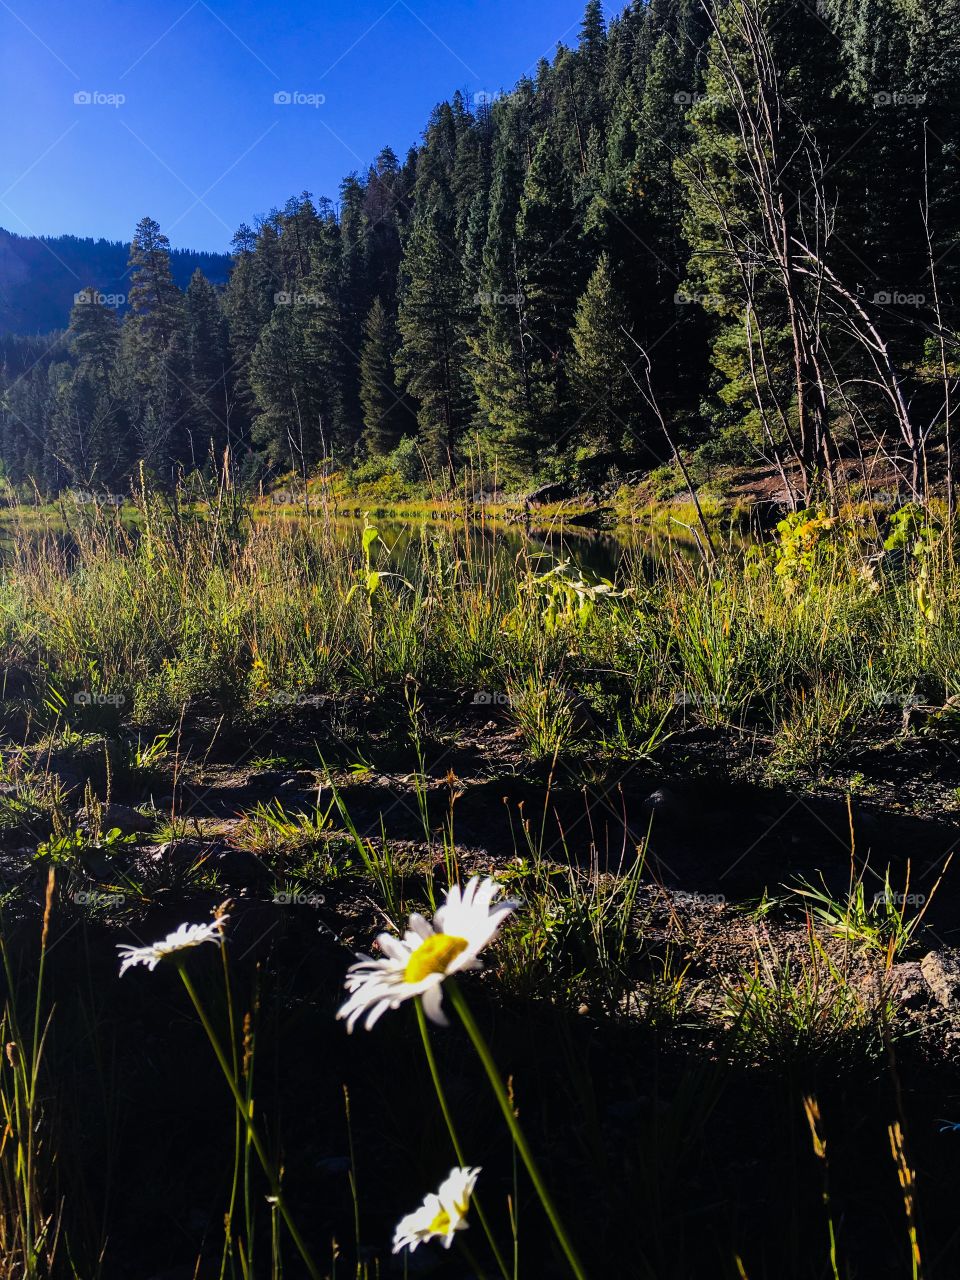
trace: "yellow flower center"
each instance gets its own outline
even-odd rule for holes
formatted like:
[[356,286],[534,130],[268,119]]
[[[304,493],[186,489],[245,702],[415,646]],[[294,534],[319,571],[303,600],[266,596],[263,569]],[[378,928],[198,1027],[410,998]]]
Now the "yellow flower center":
[[429,1225],[428,1230],[431,1234],[440,1235],[446,1235],[450,1233],[451,1220],[450,1215],[445,1209],[441,1208]]
[[468,941],[461,937],[439,933],[430,935],[412,953],[404,971],[404,980],[408,983],[417,983],[433,973],[444,974],[452,961],[468,947]]

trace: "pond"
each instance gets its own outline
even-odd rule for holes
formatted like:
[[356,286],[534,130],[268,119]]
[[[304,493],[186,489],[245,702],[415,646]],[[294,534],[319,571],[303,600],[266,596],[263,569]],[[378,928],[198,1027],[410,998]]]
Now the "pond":
[[[644,525],[623,524],[609,530],[593,531],[568,525],[528,526],[494,520],[478,521],[386,518],[372,520],[400,569],[418,553],[422,539],[439,539],[452,546],[455,557],[468,562],[495,559],[504,567],[522,558],[542,558],[544,568],[563,559],[571,560],[588,575],[612,580],[634,576],[640,568],[651,569],[667,557],[679,555],[695,564],[702,556],[695,536],[686,526],[677,525],[675,533]],[[325,522],[320,517],[317,522],[352,544],[361,537],[364,519],[339,515]],[[748,534],[724,535],[724,543],[743,549],[751,540]],[[303,517],[285,517],[302,522]]]
[[[679,556],[694,564],[702,557],[696,533],[680,521],[651,524],[621,524],[611,529],[597,531],[558,522],[550,525],[525,525],[492,519],[482,520],[394,516],[371,519],[391,553],[394,568],[401,573],[421,555],[421,543],[443,542],[452,549],[454,557],[468,563],[496,562],[501,569],[513,568],[518,559],[541,560],[544,569],[561,560],[570,560],[587,575],[614,581],[650,573],[667,559]],[[14,517],[0,522],[0,564],[9,559],[13,548],[51,537],[72,564],[83,522],[49,515],[41,521],[22,521]],[[308,519],[303,514],[254,514],[258,526],[273,521],[302,529],[309,526],[319,538],[341,539],[352,552],[358,553],[365,517],[342,513],[329,515],[318,512]],[[722,534],[724,544],[742,549],[752,541],[749,535],[740,531]],[[125,530],[136,542],[141,524],[125,512],[119,515]],[[192,517],[202,522],[210,519],[204,511]]]

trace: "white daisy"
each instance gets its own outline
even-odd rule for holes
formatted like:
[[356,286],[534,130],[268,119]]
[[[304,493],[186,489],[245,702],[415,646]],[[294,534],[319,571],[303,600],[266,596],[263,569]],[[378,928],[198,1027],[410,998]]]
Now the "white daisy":
[[493,902],[504,888],[491,878],[473,877],[462,891],[458,885],[448,890],[445,902],[436,912],[431,926],[420,914],[412,914],[402,940],[383,932],[376,941],[386,957],[378,960],[361,954],[348,972],[345,983],[350,996],[336,1016],[347,1021],[348,1032],[365,1015],[365,1028],[370,1029],[387,1009],[397,1009],[402,1002],[420,995],[426,1015],[438,1025],[448,1025],[442,1010],[441,986],[446,977],[462,970],[481,968],[478,953],[493,939],[504,919],[518,904],[511,901]]
[[209,942],[219,943],[223,927],[229,917],[224,915],[209,922],[200,924],[182,923],[177,930],[155,943],[141,946],[119,945],[118,950],[121,954],[120,977],[130,968],[143,964],[152,972],[160,961],[171,954]]
[[412,1253],[420,1243],[440,1237],[445,1248],[450,1249],[456,1231],[467,1228],[466,1218],[473,1190],[481,1168],[453,1168],[436,1193],[428,1193],[420,1207],[402,1218],[395,1230],[393,1246],[394,1255],[406,1247]]

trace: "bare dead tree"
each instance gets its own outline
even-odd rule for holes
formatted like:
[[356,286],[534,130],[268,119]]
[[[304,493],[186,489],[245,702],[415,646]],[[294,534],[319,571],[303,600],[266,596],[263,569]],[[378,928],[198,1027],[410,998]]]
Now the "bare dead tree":
[[924,492],[923,436],[912,417],[904,389],[902,376],[891,356],[888,345],[859,298],[842,283],[816,250],[798,240],[794,240],[797,252],[797,271],[815,278],[824,285],[828,294],[836,304],[832,310],[832,319],[838,330],[849,335],[866,355],[873,369],[874,377],[850,380],[873,386],[881,392],[891,406],[910,460],[910,484],[912,497],[919,502]]
[[[785,122],[786,107],[773,50],[758,0],[737,0],[723,9],[723,20],[704,3],[713,31],[716,66],[732,109],[738,146],[738,172],[745,181],[759,215],[759,244],[746,246],[724,213],[720,218],[729,251],[745,284],[758,265],[767,281],[775,285],[784,305],[790,339],[796,441],[789,429],[784,434],[799,464],[804,501],[808,501],[822,480],[831,490],[834,454],[829,423],[829,406],[820,358],[822,343],[819,289],[809,290],[798,270],[794,245],[802,229],[798,203],[784,178],[802,151],[812,165],[811,140],[801,128],[799,143],[791,147]],[[723,205],[723,192],[709,191],[709,179],[700,178],[716,210]],[[818,209],[818,224],[828,236],[825,202]],[[786,408],[774,401],[782,429],[788,424]],[[751,291],[747,292],[755,333],[758,314]],[[773,382],[764,356],[766,386],[773,394]]]

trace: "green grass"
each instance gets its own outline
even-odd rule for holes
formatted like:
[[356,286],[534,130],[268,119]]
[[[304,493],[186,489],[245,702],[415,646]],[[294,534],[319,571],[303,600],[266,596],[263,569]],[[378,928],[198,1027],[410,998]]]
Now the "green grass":
[[[901,1026],[887,986],[894,961],[920,953],[926,904],[854,874],[844,896],[804,882],[787,898],[764,898],[743,929],[752,930],[753,950],[712,961],[698,955],[696,925],[647,870],[643,839],[603,871],[591,833],[578,846],[546,829],[551,788],[567,780],[655,758],[689,733],[746,744],[769,778],[800,777],[833,767],[861,735],[952,734],[955,717],[935,712],[960,690],[960,575],[941,519],[908,516],[912,532],[883,557],[868,525],[812,514],[783,527],[767,547],[727,545],[712,562],[662,543],[656,557],[625,558],[617,580],[607,584],[572,562],[430,526],[394,546],[388,538],[318,520],[217,520],[189,506],[142,494],[133,524],[93,513],[65,539],[61,529],[20,529],[0,565],[0,655],[7,675],[0,829],[29,843],[18,896],[10,896],[0,1101],[0,1275],[75,1280],[109,1276],[97,1258],[130,1228],[117,1218],[118,1189],[147,1180],[160,1221],[183,1198],[201,1206],[202,1255],[189,1262],[229,1280],[296,1274],[298,1252],[318,1274],[361,1279],[387,1273],[390,1221],[415,1205],[451,1140],[483,1167],[485,1214],[461,1242],[484,1260],[436,1254],[438,1273],[694,1275],[708,1252],[716,1275],[843,1274],[843,1188],[827,1187],[826,1137],[842,1106],[822,1082],[867,1078],[887,1068],[897,1088],[882,1095],[875,1128],[882,1144],[897,1121],[888,1094],[900,1095],[895,1061]],[[136,862],[118,833],[80,830],[57,777],[74,769],[95,819],[101,801],[143,802],[186,768],[180,741],[186,713],[235,728],[309,720],[340,743],[313,744],[322,782],[310,804],[274,799],[245,803],[231,846],[259,861],[264,883],[244,888],[227,954],[190,955],[187,997],[163,970],[116,984],[116,938],[142,937],[206,917],[227,890],[203,851],[204,827],[170,806],[151,838],[184,841],[182,860]],[[346,1047],[334,1018],[349,954],[403,927],[409,912],[431,916],[448,886],[492,869],[521,905],[490,949],[483,974],[464,974],[462,1025],[433,1034],[425,1063],[411,1010],[389,1011],[375,1036],[360,1031]],[[457,778],[431,775],[435,731],[446,743],[493,717],[514,738],[510,767],[540,783],[544,808],[518,813],[513,854],[487,866],[481,815],[469,850],[456,833]],[[787,1136],[785,1151],[812,1136],[816,1161],[751,1221],[689,1239],[684,1215],[726,1201],[700,1188],[747,1127],[755,1078],[777,1081],[786,1110],[759,1100]],[[337,766],[370,790],[384,742],[364,727],[382,725],[405,781],[417,838],[394,839],[384,809],[377,832],[353,813]],[[901,1133],[885,1168],[893,1199],[912,1169]],[[41,960],[16,931],[21,916],[44,915]],[[252,772],[293,769],[302,754],[260,755]],[[830,1223],[805,1212],[802,1194],[822,1195]],[[322,1170],[347,1160],[350,1177],[334,1190]],[[846,1156],[873,1172],[867,1148]],[[162,1273],[166,1240],[150,1239]]]
[[[791,775],[837,755],[871,718],[912,698],[938,707],[960,689],[960,657],[953,639],[960,614],[960,580],[946,533],[903,557],[878,561],[866,527],[851,522],[817,531],[812,551],[785,538],[764,550],[728,548],[712,566],[666,547],[652,566],[625,559],[614,591],[565,563],[498,551],[496,542],[459,541],[444,529],[423,528],[396,551],[383,538],[361,546],[361,532],[316,523],[258,522],[238,532],[146,496],[136,529],[94,518],[67,540],[55,532],[22,534],[7,548],[0,584],[0,654],[23,688],[13,696],[38,723],[112,732],[121,723],[171,726],[184,706],[199,705],[230,716],[283,713],[312,697],[375,691],[413,677],[425,688],[465,689],[510,702],[532,759],[565,750],[573,737],[580,751],[618,740],[626,756],[673,705],[684,722],[767,735],[772,770]],[[147,772],[157,743],[146,735],[130,764]],[[572,699],[593,713],[571,733]]]

